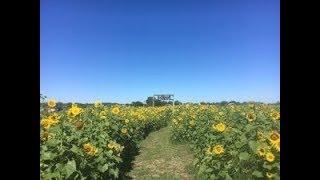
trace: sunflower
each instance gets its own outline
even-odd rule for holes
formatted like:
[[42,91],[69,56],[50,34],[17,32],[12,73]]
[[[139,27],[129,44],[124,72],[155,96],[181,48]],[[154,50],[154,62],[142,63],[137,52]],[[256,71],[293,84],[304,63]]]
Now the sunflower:
[[266,153],[266,149],[262,147],[259,147],[257,150],[257,151],[260,156],[264,156]]
[[45,118],[43,119],[42,119],[40,123],[42,125],[40,126],[44,126],[42,127],[47,130],[48,129],[54,124],[56,123],[53,121],[51,120],[53,119]]
[[273,145],[277,143],[278,142],[280,142],[280,134],[276,132],[272,132],[269,137],[270,138],[268,138],[271,144]]
[[49,139],[51,136],[49,133],[50,132],[44,131],[41,135],[41,140],[45,141]]
[[75,126],[77,130],[81,130],[83,128],[84,124],[85,123],[81,121],[77,121],[75,124]]
[[273,162],[275,160],[275,156],[270,152],[266,153],[265,157],[268,162]]
[[269,178],[271,178],[275,175],[269,172],[266,172],[266,176]]
[[52,122],[52,124],[57,124],[59,122],[60,116],[59,117],[56,113],[54,114],[49,116],[48,119],[50,119]]
[[126,134],[128,133],[128,130],[126,128],[122,128],[121,131],[121,133]]
[[274,120],[277,121],[275,120],[280,120],[280,113],[276,111],[274,111],[270,113],[270,117]]
[[260,140],[264,139],[264,134],[260,131],[258,131],[257,134],[257,139]]
[[47,102],[48,106],[48,107],[53,108],[56,106],[56,101],[52,99]]
[[252,112],[250,112],[246,114],[246,117],[250,123],[251,122],[254,121],[256,119],[256,115]]
[[280,141],[279,141],[275,143],[274,143],[272,147],[276,149],[277,152],[280,152]]
[[118,115],[120,111],[119,107],[116,107],[112,108],[112,113],[117,115],[117,113]]
[[213,152],[216,154],[220,154],[224,153],[224,149],[222,145],[217,145],[213,147]]
[[217,125],[213,125],[213,128],[219,132],[221,132],[225,131],[226,127],[224,123],[218,123]]
[[87,153],[89,155],[93,156],[98,153],[98,149],[94,147],[94,146],[89,143],[87,143],[83,145],[83,148],[86,154]]
[[122,146],[116,142],[114,141],[110,141],[107,145],[108,148],[112,150],[115,150],[117,152],[122,152],[122,151],[124,147],[125,146]]
[[77,115],[81,113],[82,109],[76,106],[77,105],[72,105],[72,106],[68,111],[68,116],[72,117],[76,117]]
[[101,107],[102,106],[102,102],[100,101],[96,101],[94,105],[96,108]]

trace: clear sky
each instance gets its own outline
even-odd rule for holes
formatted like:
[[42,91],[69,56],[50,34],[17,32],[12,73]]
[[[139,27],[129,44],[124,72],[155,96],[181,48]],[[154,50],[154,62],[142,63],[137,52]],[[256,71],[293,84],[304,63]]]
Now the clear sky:
[[92,102],[99,100],[106,102],[114,102],[125,103],[133,101],[145,101],[147,97],[154,94],[167,93],[175,94],[176,99],[183,102],[218,101],[226,100],[274,102],[280,100],[280,17],[279,0],[159,0],[73,0],[41,0],[40,31],[40,83],[41,93],[62,102]]

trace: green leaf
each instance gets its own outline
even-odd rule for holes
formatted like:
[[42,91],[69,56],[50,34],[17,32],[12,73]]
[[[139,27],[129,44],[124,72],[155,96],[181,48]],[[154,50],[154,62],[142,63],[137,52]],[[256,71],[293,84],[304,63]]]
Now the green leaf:
[[231,176],[227,173],[225,175],[225,179],[228,180],[233,180]]
[[273,169],[272,168],[272,166],[265,163],[264,162],[263,167],[269,170]]
[[81,154],[81,150],[77,147],[78,146],[72,145],[72,148],[69,150],[76,154]]
[[258,143],[255,141],[251,141],[253,140],[249,141],[249,145],[251,149],[251,150],[255,152],[258,146]]
[[98,170],[103,173],[108,170],[109,167],[107,163],[102,166],[100,166],[99,165]]
[[242,160],[247,160],[251,157],[250,156],[247,152],[241,152],[239,155],[239,159]]
[[115,178],[118,178],[119,174],[119,169],[117,168],[115,169],[110,169],[110,174],[114,175]]
[[41,154],[41,159],[46,160],[51,160],[57,155],[53,155],[55,154],[48,152],[44,152],[46,153]]
[[263,174],[259,171],[256,170],[251,174],[256,177],[261,178],[263,177]]
[[113,125],[112,128],[113,129],[116,131],[118,131],[118,129],[119,129],[117,125]]
[[68,178],[75,170],[76,172],[76,162],[73,160],[69,161],[68,161],[64,168],[66,173],[66,178]]
[[46,179],[50,180],[54,178],[57,179],[61,179],[59,178],[60,176],[59,172],[52,172],[50,173],[46,173],[43,175],[43,179],[45,179],[46,180]]
[[212,168],[208,168],[204,171],[207,173],[210,173],[214,170]]

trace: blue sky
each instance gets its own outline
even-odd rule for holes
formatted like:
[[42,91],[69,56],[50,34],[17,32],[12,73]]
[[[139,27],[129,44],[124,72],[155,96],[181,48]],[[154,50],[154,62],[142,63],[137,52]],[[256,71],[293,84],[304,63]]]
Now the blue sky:
[[65,102],[93,102],[97,100],[125,103],[133,101],[145,101],[148,96],[161,93],[174,93],[176,99],[183,102],[218,101],[226,100],[274,102],[280,100],[280,12],[278,0],[213,0],[209,1],[171,0],[126,0],[79,0],[75,1],[67,0],[41,0],[40,29],[40,92],[49,97]]

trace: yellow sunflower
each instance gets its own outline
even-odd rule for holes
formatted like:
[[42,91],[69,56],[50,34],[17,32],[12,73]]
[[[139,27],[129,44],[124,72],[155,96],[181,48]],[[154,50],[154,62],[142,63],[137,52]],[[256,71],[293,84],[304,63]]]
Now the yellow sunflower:
[[222,145],[217,145],[213,147],[213,152],[216,154],[220,154],[224,153],[224,149]]
[[128,130],[126,128],[122,128],[121,131],[121,133],[126,134],[128,133]]
[[280,120],[280,113],[276,111],[274,111],[270,113],[270,117],[274,120],[277,121],[275,120]]
[[49,139],[51,136],[49,133],[50,132],[44,131],[41,135],[41,140],[45,141]]
[[277,143],[278,142],[280,142],[280,134],[276,132],[272,132],[269,136],[269,138],[268,138],[271,144],[273,145]]
[[48,107],[53,108],[56,106],[56,101],[52,99],[47,102],[48,106]]
[[68,116],[72,117],[76,117],[77,115],[81,113],[82,109],[76,106],[77,105],[72,105],[72,106],[68,111]]
[[98,149],[94,147],[94,146],[89,143],[87,143],[83,145],[83,148],[86,154],[87,153],[89,155],[93,156],[98,153]]
[[259,147],[257,150],[257,151],[260,156],[264,156],[266,153],[266,149],[262,147]]
[[274,143],[272,147],[273,147],[277,150],[276,151],[280,152],[280,141],[279,141],[275,143]]
[[40,122],[41,126],[43,126],[43,128],[47,130],[48,129],[54,124],[55,124],[54,120],[53,122],[52,119],[47,118],[43,118]]
[[102,102],[100,101],[96,101],[94,105],[96,108],[101,107],[102,106]]
[[269,172],[266,172],[266,176],[269,178],[271,178],[275,175]]
[[117,113],[118,115],[120,111],[119,107],[116,107],[112,108],[112,113],[117,115]]
[[213,125],[213,128],[219,132],[221,132],[225,131],[226,127],[224,123],[218,123],[217,125]]
[[270,152],[266,153],[265,157],[268,162],[273,162],[275,160],[275,156]]
[[246,114],[246,117],[249,122],[251,122],[255,120],[256,120],[256,115],[252,112],[250,112]]

